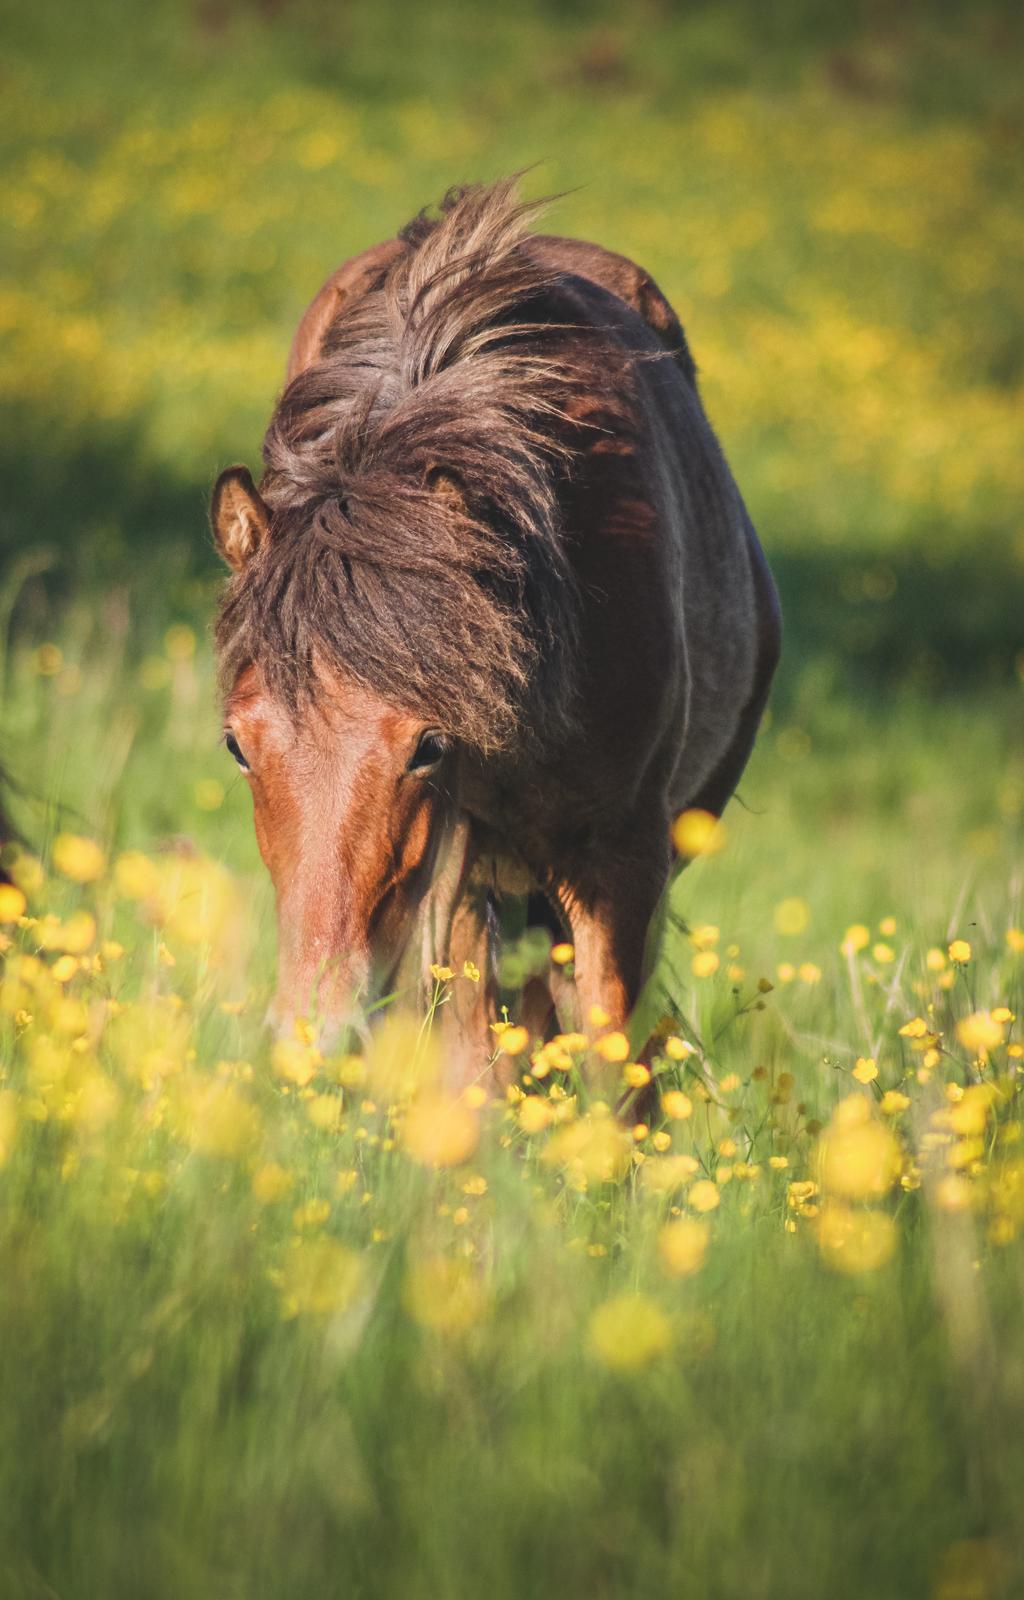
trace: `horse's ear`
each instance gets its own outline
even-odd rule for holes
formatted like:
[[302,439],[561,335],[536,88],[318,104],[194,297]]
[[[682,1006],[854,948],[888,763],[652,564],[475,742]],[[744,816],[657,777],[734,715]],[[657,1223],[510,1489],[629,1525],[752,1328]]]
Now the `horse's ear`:
[[215,485],[211,501],[210,516],[215,543],[223,559],[236,572],[240,573],[269,535],[269,514],[248,470],[243,466],[233,466],[221,473]]
[[446,467],[437,465],[430,468],[426,476],[427,487],[454,511],[462,513],[466,512],[466,499],[464,490],[459,478]]

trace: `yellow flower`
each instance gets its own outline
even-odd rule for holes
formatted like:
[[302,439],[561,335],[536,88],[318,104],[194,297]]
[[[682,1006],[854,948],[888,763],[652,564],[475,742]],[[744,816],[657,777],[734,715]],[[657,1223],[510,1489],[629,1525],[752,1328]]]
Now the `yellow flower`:
[[557,965],[563,966],[573,961],[574,957],[574,948],[572,944],[567,942],[559,942],[553,946],[550,953],[552,962]]
[[402,1127],[401,1142],[407,1153],[415,1160],[426,1166],[445,1167],[460,1165],[473,1155],[479,1142],[479,1121],[475,1112],[460,1098],[454,1098],[439,1092],[429,1092],[418,1097],[409,1110]]
[[897,922],[895,917],[891,916],[887,916],[880,921],[879,926],[879,931],[884,937],[889,938],[895,934],[897,929]]
[[23,892],[13,884],[0,883],[0,924],[7,923],[14,923],[26,913],[27,901]]
[[674,1060],[683,1060],[696,1053],[693,1045],[675,1035],[670,1035],[665,1039],[663,1047],[665,1055]]
[[666,1116],[672,1120],[685,1120],[693,1115],[693,1104],[691,1098],[681,1090],[668,1090],[662,1097],[662,1108]]
[[868,1084],[878,1077],[878,1069],[874,1058],[861,1058],[857,1059],[852,1070],[853,1077],[862,1084]]
[[810,962],[803,962],[799,968],[799,976],[801,981],[808,985],[815,985],[821,981],[822,971],[817,964]]
[[883,1095],[879,1107],[882,1114],[889,1116],[899,1115],[909,1107],[910,1101],[908,1095],[896,1090],[888,1090]]
[[946,1123],[958,1136],[979,1136],[984,1132],[992,1109],[993,1093],[988,1085],[970,1085],[965,1089],[961,1098],[946,1114]]
[[315,1077],[323,1058],[318,1049],[298,1038],[284,1038],[275,1042],[272,1053],[272,1062],[275,1073],[288,1082],[304,1088]]
[[721,1197],[717,1185],[710,1180],[704,1179],[695,1183],[688,1192],[687,1201],[693,1209],[701,1213],[707,1213],[719,1207]]
[[722,824],[713,814],[701,809],[690,809],[680,814],[673,824],[672,835],[676,850],[682,857],[691,858],[714,854],[722,850],[726,841],[726,832]]
[[589,1181],[606,1182],[621,1180],[630,1165],[632,1140],[615,1118],[607,1114],[598,1116],[596,1106],[591,1113],[577,1121],[559,1127],[545,1146],[542,1157],[545,1163],[565,1167],[571,1187],[584,1189]]
[[160,870],[156,863],[139,851],[128,851],[118,857],[114,865],[114,881],[119,893],[126,898],[138,900],[154,900],[159,894],[161,886]]
[[694,955],[691,964],[691,969],[694,975],[699,978],[710,977],[717,971],[720,965],[720,957],[714,950],[704,950]]
[[462,1192],[468,1196],[479,1197],[487,1193],[488,1185],[487,1179],[480,1175],[474,1175],[466,1180],[461,1186]]
[[432,963],[429,970],[432,976],[438,983],[445,983],[453,979],[454,973],[450,967]]
[[892,1219],[883,1211],[857,1210],[831,1200],[822,1209],[816,1225],[818,1243],[822,1253],[829,1265],[841,1271],[856,1274],[877,1270],[891,1259],[896,1247],[896,1230]]
[[993,1013],[978,1011],[960,1020],[956,1026],[956,1034],[959,1041],[966,1049],[979,1056],[997,1048],[1003,1042],[1004,1034],[1003,1024],[995,1019]]
[[720,931],[718,927],[712,924],[702,924],[693,929],[690,935],[690,941],[694,948],[701,950],[713,947],[718,941],[720,937]]
[[922,1038],[930,1031],[927,1023],[921,1017],[916,1016],[902,1026],[899,1030],[900,1036],[911,1038]]
[[314,1096],[306,1102],[306,1115],[313,1126],[324,1132],[333,1132],[338,1130],[342,1119],[342,1101],[336,1094],[325,1093]]
[[596,1041],[594,1047],[595,1053],[608,1062],[617,1064],[627,1062],[630,1051],[629,1040],[625,1033],[617,1030],[604,1035]]
[[895,952],[890,945],[878,941],[873,947],[872,953],[874,960],[880,964],[889,964],[895,960]]
[[848,955],[856,954],[867,947],[871,937],[869,928],[862,924],[854,924],[849,927],[844,935],[840,948],[842,953]]
[[106,868],[106,858],[100,846],[94,841],[83,836],[61,833],[54,842],[52,856],[54,867],[64,876],[74,881],[83,883],[92,882],[100,878]]
[[710,1236],[710,1230],[707,1224],[690,1218],[682,1218],[664,1226],[658,1235],[658,1247],[661,1264],[666,1272],[675,1277],[689,1276],[698,1271],[703,1264]]
[[311,1199],[292,1212],[292,1224],[297,1231],[315,1230],[323,1226],[329,1218],[331,1209],[330,1204],[326,1199],[319,1197]]
[[685,1185],[699,1170],[699,1164],[693,1156],[686,1154],[655,1156],[644,1162],[640,1170],[640,1179],[644,1192],[659,1196],[669,1194]]
[[939,947],[930,947],[926,954],[925,961],[926,968],[932,972],[942,972],[946,965],[946,955]]
[[273,1204],[284,1198],[292,1188],[292,1177],[283,1166],[274,1161],[263,1165],[254,1173],[251,1186],[254,1196],[263,1204]]
[[1007,930],[1006,937],[1006,942],[1009,948],[1013,953],[1018,954],[1024,953],[1024,929],[1014,927]]
[[543,1131],[553,1121],[554,1113],[548,1100],[535,1095],[525,1097],[519,1104],[518,1119],[520,1128],[529,1135]]
[[516,1025],[503,1029],[498,1039],[498,1047],[500,1052],[509,1056],[516,1056],[522,1053],[528,1047],[530,1040],[528,1030],[524,1027]]
[[611,1370],[625,1371],[644,1366],[661,1356],[669,1349],[672,1339],[671,1323],[666,1315],[651,1297],[638,1293],[624,1293],[605,1301],[591,1316],[588,1328],[588,1345],[591,1355]]
[[627,1063],[623,1070],[623,1078],[628,1087],[635,1088],[644,1088],[651,1080],[651,1074],[649,1069],[641,1063]]
[[954,939],[948,947],[949,960],[955,964],[962,965],[969,963],[972,957],[972,951],[970,943],[963,939]]
[[901,1166],[900,1148],[892,1133],[876,1120],[866,1097],[854,1093],[837,1106],[829,1125],[819,1139],[817,1157],[820,1180],[825,1189],[846,1199],[882,1198],[898,1180]]
[[470,981],[474,983],[478,983],[480,979],[480,972],[475,963],[468,959],[463,962],[463,976]]
[[775,908],[773,919],[776,930],[784,936],[794,936],[804,932],[810,921],[810,910],[806,902],[798,897],[790,897],[780,902]]

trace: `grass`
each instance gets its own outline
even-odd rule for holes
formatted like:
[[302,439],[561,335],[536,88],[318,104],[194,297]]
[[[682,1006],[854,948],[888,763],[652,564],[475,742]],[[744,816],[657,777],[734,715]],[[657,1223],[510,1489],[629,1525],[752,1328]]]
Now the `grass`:
[[[7,899],[0,1019],[0,1590],[20,1598],[582,1595],[1008,1600],[1021,1590],[1022,1363],[1021,836],[1024,802],[1019,606],[1021,321],[1014,48],[1020,22],[1001,8],[907,6],[892,25],[856,8],[650,5],[629,28],[608,9],[534,5],[494,15],[454,0],[433,8],[161,3],[130,28],[120,6],[11,12],[0,152],[6,187],[0,277],[5,563],[0,579],[2,757],[15,776],[26,905]],[[291,327],[325,272],[464,176],[486,176],[537,160],[534,188],[571,188],[553,220],[643,259],[684,314],[715,420],[780,578],[788,633],[780,689],[727,822],[726,846],[678,878],[650,1004],[665,1036],[647,1134],[621,1138],[572,1057],[517,1055],[524,1096],[452,1103],[398,1073],[418,1052],[397,1020],[361,1064],[271,1047],[260,1025],[273,977],[273,909],[241,785],[222,749],[208,631],[216,594],[202,504],[217,466],[257,452]]]

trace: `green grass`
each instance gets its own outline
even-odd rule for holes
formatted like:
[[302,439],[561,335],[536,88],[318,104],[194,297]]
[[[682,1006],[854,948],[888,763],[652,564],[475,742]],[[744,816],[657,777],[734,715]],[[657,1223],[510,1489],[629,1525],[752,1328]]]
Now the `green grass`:
[[[111,1],[96,7],[7,8],[0,313],[5,564],[0,575],[0,748],[18,824],[45,863],[60,832],[96,839],[111,866],[90,886],[47,870],[12,941],[0,997],[0,1594],[76,1600],[358,1596],[691,1595],[697,1600],[1011,1600],[1024,1586],[1017,1502],[1024,1461],[1024,1216],[1018,1021],[982,1062],[965,1018],[1021,1005],[1024,786],[1020,653],[1021,339],[1015,17],[1007,8],[910,5],[884,24],[872,8],[650,5],[628,26],[606,6],[267,6],[159,1],[139,24]],[[273,902],[253,841],[248,797],[222,748],[209,636],[216,586],[203,503],[218,466],[257,454],[295,319],[328,270],[464,177],[485,177],[537,161],[532,190],[568,188],[553,224],[623,249],[653,270],[684,316],[716,423],[781,582],[788,640],[778,694],[727,822],[727,847],[677,880],[652,1002],[699,1051],[664,1071],[694,1106],[604,1180],[592,1148],[585,1192],[556,1126],[527,1133],[517,1103],[479,1108],[479,1146],[439,1172],[416,1159],[396,1086],[329,1059],[303,1088],[273,1056],[260,1024],[273,981]],[[845,1194],[825,1156],[843,1143],[849,1096],[896,1140],[877,1193]],[[706,1228],[704,1264],[681,1276],[665,1270],[661,1229],[684,1218]],[[60,970],[60,926],[78,908],[97,921],[82,967]],[[711,924],[720,970],[698,978],[688,932]],[[918,1015],[942,1038],[934,1065],[899,1028]],[[121,855],[145,850],[154,886],[138,901]],[[577,1089],[583,1129],[592,1089],[556,1072],[526,1090]],[[937,965],[952,938],[971,942],[970,963]],[[711,1179],[721,1203],[702,1214],[692,1185]],[[869,943],[852,958],[839,948],[860,923]],[[851,1076],[866,1056],[879,1066],[873,1085]]]

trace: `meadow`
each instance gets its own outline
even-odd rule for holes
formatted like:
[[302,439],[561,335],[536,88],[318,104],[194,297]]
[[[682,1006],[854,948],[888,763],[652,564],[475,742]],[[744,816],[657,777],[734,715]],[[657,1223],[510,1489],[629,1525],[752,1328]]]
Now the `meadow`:
[[[21,834],[0,899],[0,1594],[16,1600],[118,1598],[692,1594],[696,1600],[1008,1600],[1024,1591],[1019,1487],[1024,1466],[1024,1033],[1024,764],[1021,491],[1020,116],[1013,97],[1019,26],[1008,8],[907,6],[893,23],[859,8],[648,5],[628,29],[609,7],[534,5],[492,16],[473,6],[154,4],[141,25],[110,0],[85,11],[8,9],[0,232],[0,449],[5,485],[0,601],[0,749]],[[261,1025],[273,978],[273,910],[242,783],[223,749],[209,632],[218,581],[204,520],[204,496],[220,465],[257,456],[295,319],[328,270],[462,179],[537,163],[532,192],[564,190],[551,222],[643,260],[682,313],[710,410],[779,578],[788,632],[783,672],[749,769],[712,847],[676,879],[645,1015],[661,1040],[648,1071],[600,1016],[543,1048],[510,1018],[493,1045],[518,1065],[519,1087],[448,1096],[428,1020],[393,1011],[361,1054],[320,1054],[304,1031],[274,1047]],[[535,938],[507,954],[508,987],[572,954]],[[650,1120],[629,1131],[608,1110],[628,1092],[646,1094]],[[435,1008],[473,973],[438,973]]]

